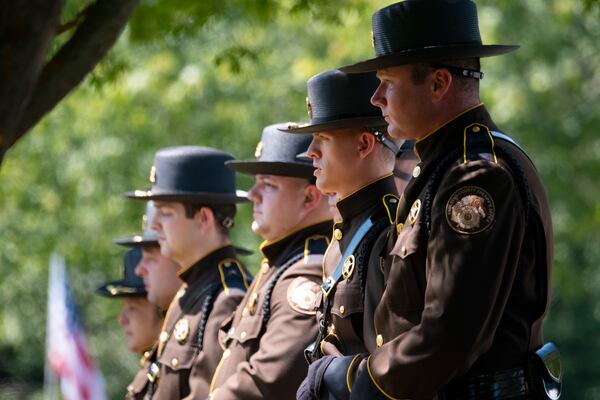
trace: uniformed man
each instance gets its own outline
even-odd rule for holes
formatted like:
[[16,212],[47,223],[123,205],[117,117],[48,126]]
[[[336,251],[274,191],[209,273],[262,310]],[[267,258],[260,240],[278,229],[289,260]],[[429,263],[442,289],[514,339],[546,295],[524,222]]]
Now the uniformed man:
[[[368,101],[378,82],[374,73],[350,75],[332,69],[317,75],[308,80],[308,101],[311,123],[306,126],[290,127],[289,131],[297,133],[314,133],[308,152],[315,168],[316,185],[322,192],[333,193],[340,197],[336,205],[343,220],[335,223],[332,241],[325,255],[322,287],[323,295],[322,313],[319,317],[321,329],[309,357],[313,362],[307,378],[298,391],[299,399],[316,392],[320,379],[315,379],[331,362],[345,359],[333,357],[365,352],[375,347],[375,336],[372,320],[374,310],[382,294],[384,283],[381,262],[384,253],[387,235],[392,224],[398,197],[392,172],[398,147],[385,133],[385,122],[380,111]],[[346,370],[348,365],[329,365],[329,371]]]
[[360,362],[355,381],[352,371],[347,377],[352,399],[430,399],[436,397],[446,399],[556,399],[560,394],[560,371],[556,364],[557,354],[552,343],[543,347],[542,322],[548,306],[552,252],[552,230],[548,200],[536,169],[524,151],[508,136],[499,132],[479,97],[480,57],[499,55],[516,50],[518,46],[483,45],[479,34],[476,6],[471,0],[409,0],[380,9],[373,16],[373,36],[376,58],[343,68],[347,72],[376,71],[381,83],[371,100],[380,107],[389,125],[388,132],[396,138],[417,140],[415,148],[419,163],[399,205],[391,250],[392,262],[386,278],[387,287],[373,318],[378,337],[377,348],[357,357]]
[[151,201],[148,201],[146,205],[146,212],[143,217],[142,222],[142,235],[139,234],[116,239],[115,243],[125,246],[140,246],[142,253],[142,258],[135,269],[135,273],[143,279],[143,284],[146,291],[148,300],[159,307],[165,313],[183,282],[177,274],[180,268],[177,263],[161,254],[157,233],[151,227],[151,222],[155,214],[155,209]]
[[235,173],[225,166],[223,162],[234,159],[228,154],[212,148],[192,146],[164,148],[157,152],[150,175],[151,190],[130,192],[129,197],[154,201],[156,213],[151,226],[157,233],[162,255],[174,260],[181,268],[178,275],[185,282],[169,307],[159,338],[156,361],[150,368],[150,377],[153,382],[151,389],[154,399],[205,398],[208,394],[210,379],[222,355],[222,350],[217,341],[219,326],[236,308],[249,284],[245,268],[236,257],[236,253],[229,239],[229,230],[232,226],[236,210],[235,203],[245,201],[246,197],[237,194],[235,188]]
[[238,172],[255,175],[255,183],[247,195],[254,204],[252,229],[265,240],[260,247],[263,258],[260,269],[246,296],[231,319],[222,326],[220,341],[226,349],[211,382],[211,399],[217,400],[288,399],[293,397],[308,368],[304,358],[304,350],[317,333],[317,323],[315,316],[319,301],[323,254],[327,247],[332,229],[332,223],[326,196],[321,194],[314,183],[312,162],[295,157],[308,148],[311,138],[282,132],[276,128],[286,126],[280,124],[265,127],[256,149],[255,160],[227,162],[227,166]]
[[134,379],[127,389],[126,399],[130,400],[137,399],[143,399],[147,387],[146,368],[150,350],[158,338],[162,322],[162,315],[157,306],[149,302],[146,298],[146,293],[142,279],[135,275],[134,271],[141,258],[141,251],[139,247],[135,247],[125,252],[122,279],[106,283],[97,289],[97,293],[103,296],[121,299],[122,303],[122,308],[118,319],[126,335],[127,346],[130,351],[141,355],[140,368]]

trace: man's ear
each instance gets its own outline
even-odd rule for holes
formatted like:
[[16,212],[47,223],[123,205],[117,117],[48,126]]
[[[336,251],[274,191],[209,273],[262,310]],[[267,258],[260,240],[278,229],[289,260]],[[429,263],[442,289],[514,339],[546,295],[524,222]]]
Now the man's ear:
[[361,159],[363,159],[373,152],[377,143],[377,140],[373,134],[365,131],[366,132],[361,132],[358,136],[358,154]]
[[317,207],[320,203],[323,195],[317,188],[315,184],[307,184],[304,189],[304,197],[303,208],[306,210],[312,210]]
[[449,90],[451,86],[453,79],[452,74],[448,70],[444,68],[440,68],[435,70],[429,77],[431,84],[430,86],[431,90],[432,101],[437,102],[444,98],[444,97]]
[[194,215],[194,220],[197,226],[201,228],[214,224],[215,219],[212,210],[208,207],[203,206],[198,209]]

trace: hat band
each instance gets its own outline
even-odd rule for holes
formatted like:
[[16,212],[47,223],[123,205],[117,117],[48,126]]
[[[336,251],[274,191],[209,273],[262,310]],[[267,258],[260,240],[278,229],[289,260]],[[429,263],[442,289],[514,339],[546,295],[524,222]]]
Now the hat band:
[[313,116],[311,119],[311,125],[321,124],[326,123],[349,119],[367,118],[376,117],[381,117],[381,111],[377,111],[369,113],[361,114],[344,114],[325,116]]
[[472,78],[478,80],[482,80],[484,76],[484,73],[478,70],[468,68],[460,67],[453,66],[441,63],[432,63],[431,65],[435,68],[442,68],[446,69],[451,73],[455,75],[468,78]]

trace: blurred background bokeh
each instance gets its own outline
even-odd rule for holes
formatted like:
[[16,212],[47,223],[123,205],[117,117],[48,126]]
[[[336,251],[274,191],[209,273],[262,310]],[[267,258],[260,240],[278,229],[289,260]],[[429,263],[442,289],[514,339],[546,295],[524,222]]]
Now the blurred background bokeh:
[[[147,187],[154,152],[161,147],[185,144],[211,146],[227,150],[238,158],[252,158],[262,129],[267,124],[291,120],[306,120],[305,85],[307,78],[323,70],[371,56],[370,14],[391,1],[374,0],[309,0],[223,1],[143,0],[118,42],[91,75],[6,154],[0,172],[0,399],[42,399],[48,264],[52,251],[65,255],[82,318],[93,351],[104,374],[110,399],[120,399],[138,365],[138,358],[127,351],[117,317],[120,302],[98,297],[93,292],[100,283],[119,276],[123,250],[112,243],[112,238],[139,232],[144,204],[124,199],[123,191]],[[594,0],[477,0],[484,43],[522,44],[522,49],[511,55],[483,60],[482,97],[499,126],[526,147],[543,177],[550,198],[555,232],[555,256],[551,310],[545,324],[545,336],[559,345],[565,367],[565,399],[600,400],[600,68],[600,3]],[[254,249],[260,240],[250,232],[251,206],[241,205],[233,235],[236,243]],[[66,0],[64,21],[89,2],[81,0]],[[252,183],[248,177],[238,176],[240,189],[248,189]],[[255,272],[259,257],[257,253],[245,259]]]

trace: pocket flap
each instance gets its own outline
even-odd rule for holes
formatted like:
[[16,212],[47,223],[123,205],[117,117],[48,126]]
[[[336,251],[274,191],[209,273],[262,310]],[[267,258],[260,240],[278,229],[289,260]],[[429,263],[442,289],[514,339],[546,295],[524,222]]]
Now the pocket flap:
[[188,343],[179,344],[176,341],[172,341],[167,343],[164,350],[159,359],[160,363],[165,366],[174,371],[191,369],[195,357],[198,351],[197,346],[192,346]]
[[242,317],[238,325],[235,329],[231,336],[235,340],[241,343],[244,343],[250,340],[256,339],[260,335],[263,321],[263,317],[262,310],[260,310],[254,315],[247,315]]
[[341,318],[346,318],[357,313],[363,312],[364,306],[360,287],[357,283],[346,284],[346,282],[340,282],[335,289],[333,301],[331,307],[331,313]]
[[417,251],[419,242],[418,239],[419,225],[418,221],[417,224],[405,226],[400,233],[398,237],[390,254],[397,256],[403,259],[413,254]]

